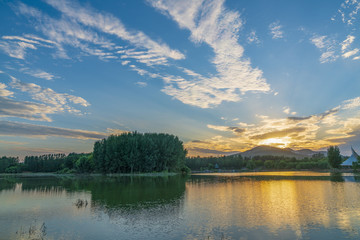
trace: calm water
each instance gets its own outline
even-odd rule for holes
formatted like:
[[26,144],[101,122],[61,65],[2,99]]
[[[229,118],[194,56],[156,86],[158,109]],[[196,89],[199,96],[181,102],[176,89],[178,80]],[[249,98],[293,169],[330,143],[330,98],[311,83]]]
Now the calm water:
[[42,178],[38,177],[28,178],[0,177],[0,239],[244,239],[360,239],[360,178],[351,174],[333,175],[326,173],[298,172],[275,172],[271,173],[202,174],[185,177],[124,177]]

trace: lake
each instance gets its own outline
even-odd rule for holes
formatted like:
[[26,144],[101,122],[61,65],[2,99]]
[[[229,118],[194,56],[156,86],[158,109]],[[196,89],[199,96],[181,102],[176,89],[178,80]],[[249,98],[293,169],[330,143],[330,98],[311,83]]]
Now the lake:
[[338,174],[307,172],[261,172],[259,173],[240,173],[198,174],[187,177],[176,176],[170,177],[28,177],[0,176],[0,239],[140,239],[305,239],[360,239],[360,176],[349,174]]

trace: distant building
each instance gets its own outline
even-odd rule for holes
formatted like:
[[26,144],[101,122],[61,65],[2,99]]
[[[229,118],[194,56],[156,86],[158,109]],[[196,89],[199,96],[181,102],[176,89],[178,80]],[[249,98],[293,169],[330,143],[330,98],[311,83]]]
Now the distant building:
[[351,146],[352,154],[346,161],[344,161],[341,165],[341,166],[346,167],[351,167],[353,163],[353,162],[357,162],[358,160],[359,155],[355,152],[353,148]]

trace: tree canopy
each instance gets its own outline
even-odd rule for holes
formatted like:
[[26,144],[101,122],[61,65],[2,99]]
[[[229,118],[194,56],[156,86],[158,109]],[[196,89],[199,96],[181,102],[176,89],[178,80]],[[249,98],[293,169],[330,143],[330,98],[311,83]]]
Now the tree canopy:
[[331,167],[334,168],[339,168],[342,162],[342,160],[338,146],[330,146],[327,150],[328,161]]
[[96,170],[103,173],[127,173],[140,172],[181,171],[181,169],[185,167],[185,161],[186,151],[183,146],[183,143],[174,135],[159,133],[147,133],[143,134],[136,132],[131,132],[118,135],[112,135],[105,139],[98,141],[94,144],[93,157],[94,165]]

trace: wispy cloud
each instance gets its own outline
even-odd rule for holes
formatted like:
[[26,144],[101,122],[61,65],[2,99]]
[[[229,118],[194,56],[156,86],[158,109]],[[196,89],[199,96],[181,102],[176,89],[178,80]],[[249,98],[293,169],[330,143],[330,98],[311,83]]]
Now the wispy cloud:
[[140,87],[145,87],[148,85],[146,84],[148,83],[139,81],[135,83],[137,84],[135,85],[138,85]]
[[1,41],[0,39],[0,49],[11,57],[19,59],[24,59],[26,54],[27,49],[32,49],[34,50],[38,48],[33,44],[21,41],[15,41],[17,42],[11,41]]
[[46,121],[51,122],[52,120],[48,115],[59,111],[54,107],[49,106],[42,104],[32,102],[24,101],[18,101],[4,97],[0,97],[0,117],[15,117],[27,119],[32,120],[42,121]]
[[359,49],[357,48],[354,49],[346,52],[342,55],[343,57],[344,58],[348,58],[358,53],[359,51]]
[[47,80],[51,80],[55,78],[55,76],[53,74],[46,72],[42,70],[36,69],[38,70],[32,70],[28,68],[21,68],[20,71],[24,73],[34,77],[43,79]]
[[8,97],[13,95],[14,94],[13,92],[6,89],[7,87],[8,86],[3,83],[0,83],[0,97]]
[[246,129],[234,126],[220,126],[208,124],[207,127],[211,129],[213,129],[219,131],[224,131],[222,132],[231,131],[235,133],[235,134],[239,134],[244,132],[245,130]]
[[355,36],[349,35],[348,35],[346,39],[341,43],[341,50],[344,52],[351,44],[355,39]]
[[90,131],[75,129],[71,129],[52,127],[40,125],[31,124],[16,122],[4,121],[0,121],[0,135],[7,136],[14,136],[37,137],[44,137],[53,136],[70,138],[83,139],[99,139],[107,137],[108,134],[103,133],[99,132]]
[[[46,2],[58,10],[73,22],[97,29],[99,31],[108,34],[116,36],[121,39],[126,41],[140,49],[144,49],[146,51],[141,55],[149,55],[149,59],[154,58],[160,59],[161,58],[178,60],[186,58],[180,51],[171,49],[167,44],[154,41],[143,32],[134,30],[129,31],[121,21],[121,20],[108,13],[101,13],[98,11],[89,7],[84,7],[73,1],[63,1],[47,0]],[[160,61],[160,65],[164,63],[164,61]],[[133,58],[136,58],[136,54]]]
[[295,115],[296,115],[296,112],[291,112],[291,111],[290,107],[284,107],[283,110],[284,113],[290,115],[288,114]]
[[346,0],[340,5],[342,6],[338,9],[338,13],[340,14],[342,22],[348,24],[348,25],[352,25],[358,20],[358,16],[360,11],[360,2],[357,0]]
[[190,31],[190,40],[195,43],[206,43],[213,49],[215,56],[212,61],[216,68],[217,72],[217,76],[213,77],[206,77],[199,74],[186,77],[169,75],[163,77],[166,86],[162,91],[184,103],[204,108],[215,107],[224,101],[237,101],[241,100],[239,92],[243,93],[249,91],[266,92],[271,89],[263,77],[261,70],[252,67],[249,59],[244,57],[244,49],[238,42],[238,33],[242,25],[242,21],[238,12],[229,10],[224,7],[224,2],[219,0],[205,1],[193,1],[189,0],[185,1],[165,0],[164,1],[148,0],[150,4],[164,14],[170,17],[177,22],[180,27]]
[[[344,58],[348,58],[352,56],[357,54],[359,51],[358,47],[351,50],[348,50],[353,42],[354,42],[356,36],[348,35],[346,39],[339,45],[341,45],[342,57]],[[355,58],[352,59],[356,60]]]
[[161,75],[156,73],[150,72],[144,69],[140,68],[135,65],[131,64],[130,66],[129,64],[130,69],[136,72],[140,75],[143,76],[147,76],[151,78],[160,78],[161,76]]
[[66,46],[70,46],[80,50],[83,54],[88,55],[96,56],[103,60],[110,56],[115,56],[110,51],[114,46],[115,44],[105,38],[100,36],[94,31],[90,29],[86,29],[76,22],[70,20],[69,18],[63,17],[56,19],[49,16],[37,9],[19,2],[17,10],[20,14],[33,18],[37,21],[36,29],[40,30],[49,40],[48,41],[53,42],[56,47],[57,52],[54,56],[61,58],[70,58],[66,51]]
[[256,31],[252,30],[254,31],[252,31],[248,34],[247,41],[248,43],[252,43],[259,44],[260,42],[260,41],[256,33]]
[[107,134],[110,135],[120,135],[124,133],[128,132],[130,131],[124,130],[119,129],[107,128]]
[[65,93],[58,93],[53,90],[49,88],[43,88],[37,84],[31,83],[26,83],[19,80],[11,76],[10,76],[12,80],[10,86],[21,91],[29,94],[33,100],[41,101],[41,103],[50,105],[55,112],[61,112],[66,111],[72,113],[81,113],[81,111],[71,106],[70,103],[75,104],[82,105],[80,106],[87,107],[91,105],[83,98]]
[[26,35],[22,36],[2,36],[1,40],[0,41],[0,49],[4,52],[11,57],[19,59],[25,59],[26,54],[29,49],[36,50],[40,47],[53,48],[56,43],[52,41],[41,38],[34,35]]
[[[53,120],[47,115],[53,114],[60,111],[64,111],[60,108],[55,106],[49,106],[45,104],[26,101],[20,101],[13,99],[14,92],[10,91],[6,89],[8,87],[4,83],[0,83],[0,117],[16,117],[30,120],[45,121],[51,122]],[[42,89],[37,85],[32,85],[33,88]],[[11,85],[15,82],[14,81],[11,84]]]
[[319,60],[322,63],[332,62],[336,60],[339,56],[336,53],[336,46],[338,45],[335,40],[331,39],[326,36],[315,36],[310,39],[310,40],[322,53]]
[[271,34],[273,39],[279,39],[284,38],[284,33],[282,29],[284,27],[279,23],[281,22],[277,21],[272,23],[269,25],[270,34]]

